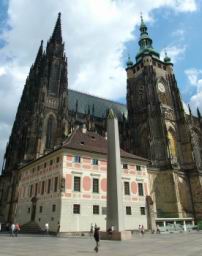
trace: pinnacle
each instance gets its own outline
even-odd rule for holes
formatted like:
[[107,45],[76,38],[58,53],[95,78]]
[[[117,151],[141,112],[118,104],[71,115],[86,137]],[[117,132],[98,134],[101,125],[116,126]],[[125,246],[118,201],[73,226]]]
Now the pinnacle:
[[43,40],[41,40],[41,43],[38,51],[34,65],[37,65],[40,61],[42,57],[43,53]]
[[57,43],[62,43],[62,38],[61,23],[61,14],[59,11],[58,16],[54,29],[51,39],[52,42]]
[[116,114],[115,116],[114,112],[112,108],[110,108],[108,113],[108,117],[106,118],[111,119],[116,119]]

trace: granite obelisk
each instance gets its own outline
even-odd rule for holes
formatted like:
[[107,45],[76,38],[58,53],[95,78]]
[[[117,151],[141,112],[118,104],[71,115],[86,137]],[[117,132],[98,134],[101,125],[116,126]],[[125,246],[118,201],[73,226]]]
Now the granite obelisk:
[[107,177],[107,230],[113,226],[115,232],[120,232],[124,231],[123,205],[123,195],[121,181],[121,168],[120,149],[119,136],[118,125],[118,121],[112,109],[110,109],[107,120],[107,128],[108,154]]

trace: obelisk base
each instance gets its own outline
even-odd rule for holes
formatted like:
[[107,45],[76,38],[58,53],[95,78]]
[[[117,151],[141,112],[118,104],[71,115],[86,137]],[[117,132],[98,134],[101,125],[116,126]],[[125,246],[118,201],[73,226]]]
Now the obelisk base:
[[120,231],[122,232],[117,231],[113,231],[112,234],[110,234],[107,232],[105,232],[101,231],[100,234],[101,240],[113,240],[117,241],[126,240],[130,240],[132,237],[131,231]]

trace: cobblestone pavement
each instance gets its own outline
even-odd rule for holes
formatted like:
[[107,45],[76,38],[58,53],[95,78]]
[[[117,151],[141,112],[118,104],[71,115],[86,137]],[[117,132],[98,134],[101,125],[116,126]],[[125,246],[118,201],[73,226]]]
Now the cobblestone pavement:
[[19,235],[19,237],[10,237],[6,235],[0,235],[0,256],[66,256],[72,256],[76,255],[83,256],[91,255],[114,256],[161,256],[159,255],[168,256],[202,256],[202,233],[196,233],[166,234],[155,235],[147,234],[143,237],[136,235],[131,241],[101,241],[99,252],[96,254],[93,249],[95,245],[93,238],[64,238],[32,236]]

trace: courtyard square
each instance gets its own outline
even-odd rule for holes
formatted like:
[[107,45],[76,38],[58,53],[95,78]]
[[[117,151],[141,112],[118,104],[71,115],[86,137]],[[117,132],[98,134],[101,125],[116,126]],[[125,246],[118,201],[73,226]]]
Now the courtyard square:
[[[197,232],[193,233],[169,234],[162,234],[158,235],[146,234],[142,238],[138,234],[134,236],[132,240],[126,241],[101,241],[100,250],[96,255],[111,256],[156,256],[160,255],[169,256],[198,256],[202,255],[202,232]],[[58,238],[50,236],[51,237],[30,236],[20,235],[17,238],[4,235],[0,235],[0,255],[3,256],[42,256],[61,256],[72,255],[70,256],[92,255],[96,254],[93,250],[95,243],[93,238],[86,237],[80,238]]]

